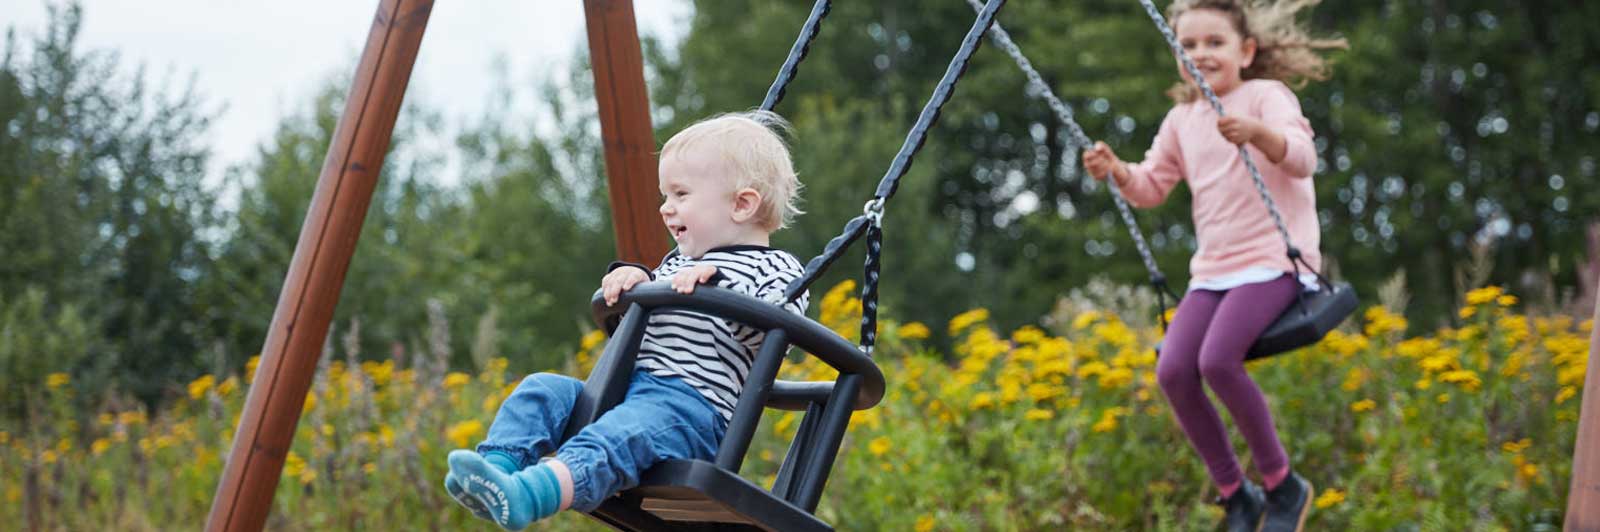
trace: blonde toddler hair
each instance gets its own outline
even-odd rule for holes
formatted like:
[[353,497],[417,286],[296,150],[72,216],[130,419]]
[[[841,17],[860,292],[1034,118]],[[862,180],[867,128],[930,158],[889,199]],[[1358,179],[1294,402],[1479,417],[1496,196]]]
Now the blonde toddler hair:
[[[1318,4],[1320,0],[1177,0],[1168,8],[1168,20],[1176,27],[1182,14],[1195,10],[1208,9],[1223,13],[1243,39],[1255,38],[1257,45],[1256,55],[1250,66],[1241,72],[1241,79],[1271,79],[1281,81],[1295,89],[1303,88],[1308,82],[1325,80],[1329,76],[1327,61],[1320,53],[1325,50],[1349,48],[1344,38],[1314,38],[1295,21],[1299,12]],[[1180,82],[1166,93],[1176,102],[1187,103],[1201,97],[1200,91],[1192,84]]]
[[756,212],[755,220],[764,230],[775,231],[788,226],[795,216],[803,213],[797,206],[801,187],[787,146],[779,133],[790,133],[790,124],[778,114],[768,111],[753,111],[716,115],[691,125],[670,138],[662,148],[661,156],[663,160],[686,150],[705,149],[713,151],[735,178],[734,189],[752,188],[760,194],[762,201]]

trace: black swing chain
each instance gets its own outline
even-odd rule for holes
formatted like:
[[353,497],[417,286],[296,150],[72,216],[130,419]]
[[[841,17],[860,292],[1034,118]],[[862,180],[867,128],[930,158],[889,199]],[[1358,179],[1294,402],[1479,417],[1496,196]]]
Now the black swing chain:
[[877,334],[878,290],[881,265],[883,200],[875,199],[864,206],[864,215],[870,219],[866,232],[866,246],[862,293],[861,291],[862,311],[860,343],[863,351],[870,357],[873,353]]
[[[1093,141],[1075,120],[1072,108],[1057,97],[1049,85],[1022,52],[1019,47],[1010,37],[1008,33],[997,20],[989,30],[990,37],[1000,49],[1010,56],[1023,72],[1029,83],[1045,100],[1058,119],[1067,129],[1070,143],[1082,150],[1089,150],[1093,145]],[[1122,220],[1132,239],[1149,276],[1149,281],[1156,291],[1160,308],[1158,316],[1164,331],[1168,324],[1166,299],[1169,295],[1175,302],[1181,298],[1168,286],[1166,278],[1157,265],[1150,249],[1120,188],[1109,174],[1105,180]],[[977,9],[983,7],[975,0],[967,0],[968,4]]]
[[808,55],[811,44],[819,33],[822,20],[827,16],[831,9],[831,0],[817,0],[810,14],[771,87],[767,93],[760,107],[761,111],[772,111],[785,95],[787,85],[793,80],[798,70],[799,64]]
[[[872,201],[868,204],[870,212],[852,219],[841,233],[829,241],[822,254],[808,261],[803,275],[789,285],[786,294],[786,302],[794,301],[819,278],[824,270],[841,255],[853,241],[881,224],[882,211],[887,201],[896,192],[899,179],[907,172],[916,154],[924,144],[929,131],[937,121],[942,107],[952,96],[957,83],[966,70],[971,57],[980,46],[983,35],[993,23],[996,15],[1006,0],[988,0],[964,38],[961,45],[919,116],[879,185]],[[871,304],[875,328],[877,297],[875,274],[866,284],[871,286],[870,300],[867,293],[863,293],[864,321],[867,314],[865,307]],[[869,246],[867,259],[874,269],[879,260],[874,256],[881,251],[881,236],[879,234],[880,246]]]

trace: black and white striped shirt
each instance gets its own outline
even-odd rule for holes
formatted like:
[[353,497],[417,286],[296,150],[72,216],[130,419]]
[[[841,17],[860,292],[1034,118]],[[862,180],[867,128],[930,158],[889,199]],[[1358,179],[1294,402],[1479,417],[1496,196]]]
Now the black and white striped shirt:
[[[736,322],[689,311],[667,310],[654,313],[647,324],[635,367],[649,371],[652,375],[679,377],[706,397],[724,418],[731,421],[733,409],[750,370],[754,356],[764,337],[764,332]],[[736,245],[712,249],[697,260],[673,250],[651,274],[653,280],[662,280],[701,264],[715,265],[718,274],[710,280],[717,286],[743,293],[774,304],[781,304],[788,285],[803,274],[805,268],[796,257],[782,250],[759,245]],[[808,292],[782,308],[803,316],[808,304]],[[611,269],[624,265],[616,262]]]

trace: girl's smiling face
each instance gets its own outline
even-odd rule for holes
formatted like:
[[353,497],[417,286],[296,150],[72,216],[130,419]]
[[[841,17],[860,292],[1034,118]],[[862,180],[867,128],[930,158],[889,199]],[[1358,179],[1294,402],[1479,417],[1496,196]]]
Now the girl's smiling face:
[[[1254,59],[1257,46],[1254,38],[1244,38],[1234,21],[1226,14],[1215,9],[1196,9],[1182,13],[1175,22],[1178,41],[1217,95],[1225,94],[1242,84],[1242,71],[1249,66]],[[1196,83],[1180,62],[1178,68],[1183,79],[1190,83]]]
[[736,214],[738,195],[734,189],[732,176],[724,164],[707,150],[682,150],[663,158],[659,166],[659,186],[663,199],[659,210],[664,224],[678,244],[680,253],[698,259],[711,249],[738,243],[743,232],[742,223],[750,218]]

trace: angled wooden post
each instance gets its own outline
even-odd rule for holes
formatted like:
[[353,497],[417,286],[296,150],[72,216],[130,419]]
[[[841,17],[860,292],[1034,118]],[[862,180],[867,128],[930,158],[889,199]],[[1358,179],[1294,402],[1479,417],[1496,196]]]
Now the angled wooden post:
[[216,492],[206,526],[207,531],[260,531],[265,524],[302,409],[377,180],[432,6],[432,0],[381,0],[306,216],[234,438],[226,467]]
[[659,196],[655,147],[647,90],[644,81],[642,55],[631,0],[584,0],[587,30],[605,157],[605,165],[618,259],[653,266],[671,249],[658,214]]
[[1589,353],[1584,388],[1580,404],[1579,425],[1575,444],[1564,529],[1568,531],[1600,532],[1600,371],[1596,362],[1600,357],[1600,297],[1597,297],[1594,318],[1597,326],[1591,331]]

